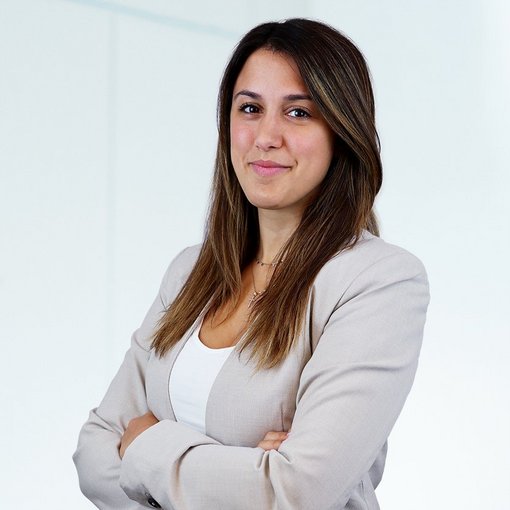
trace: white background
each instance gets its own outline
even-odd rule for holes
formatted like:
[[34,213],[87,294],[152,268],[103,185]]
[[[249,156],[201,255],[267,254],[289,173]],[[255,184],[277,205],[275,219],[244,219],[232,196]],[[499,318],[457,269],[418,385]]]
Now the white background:
[[386,472],[378,493],[383,510],[477,509],[508,510],[510,506],[509,314],[510,310],[509,174],[510,144],[510,6],[505,0],[388,0],[184,1],[0,0],[0,391],[2,415],[0,441],[0,504],[1,508],[86,509],[92,506],[81,496],[71,459],[79,430],[90,408],[98,404],[155,292],[168,262],[180,249],[201,239],[215,146],[215,102],[219,79],[229,54],[240,35],[259,22],[299,15],[323,20],[346,32],[365,53],[373,74],[386,180],[377,203],[383,237],[412,251],[424,261],[429,273],[432,297],[420,367],[415,386],[392,435]]

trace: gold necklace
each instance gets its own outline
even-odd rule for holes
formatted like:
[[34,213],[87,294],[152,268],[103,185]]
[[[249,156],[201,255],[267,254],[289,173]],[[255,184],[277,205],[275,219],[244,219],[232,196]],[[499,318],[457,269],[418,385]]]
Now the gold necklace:
[[257,291],[255,284],[255,279],[254,275],[253,266],[251,268],[252,283],[253,287],[253,291],[252,295],[248,304],[248,309],[250,309],[257,300],[265,291],[265,288],[261,291]]
[[[253,292],[248,304],[248,309],[250,309],[253,305],[260,297],[266,290],[267,286],[269,282],[269,276],[270,270],[267,271],[266,276],[266,288],[260,291],[257,291],[255,283],[255,279],[254,275],[253,264],[251,269]],[[266,266],[270,266],[274,269],[277,265],[284,261],[282,259],[275,262],[266,263],[261,261],[260,259],[256,258],[256,264],[262,267]]]
[[277,260],[279,261],[268,262],[264,262],[257,258],[256,260],[256,264],[262,266],[260,267],[266,266],[270,266],[275,267],[279,264],[283,262],[283,259]]

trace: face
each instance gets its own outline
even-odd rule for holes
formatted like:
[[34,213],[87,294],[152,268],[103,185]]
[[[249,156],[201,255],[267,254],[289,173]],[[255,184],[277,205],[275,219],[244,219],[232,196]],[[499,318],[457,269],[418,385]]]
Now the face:
[[248,200],[259,209],[282,210],[301,215],[305,207],[315,198],[319,186],[326,174],[332,158],[334,138],[333,133],[314,104],[293,60],[289,57],[261,48],[253,53],[247,60],[236,81],[230,118],[231,138],[231,158],[236,175]]

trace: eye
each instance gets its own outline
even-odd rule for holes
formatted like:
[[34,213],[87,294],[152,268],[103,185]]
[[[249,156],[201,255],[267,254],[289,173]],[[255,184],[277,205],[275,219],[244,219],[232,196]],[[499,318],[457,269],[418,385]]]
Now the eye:
[[288,113],[289,116],[296,118],[307,118],[311,117],[311,116],[309,112],[302,108],[292,108]]
[[240,111],[249,114],[255,114],[260,113],[260,110],[258,106],[252,103],[243,103],[239,108]]

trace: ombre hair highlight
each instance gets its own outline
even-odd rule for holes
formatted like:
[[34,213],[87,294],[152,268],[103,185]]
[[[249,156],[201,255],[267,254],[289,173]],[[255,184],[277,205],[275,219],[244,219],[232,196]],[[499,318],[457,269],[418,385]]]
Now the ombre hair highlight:
[[217,107],[218,141],[211,198],[203,243],[197,260],[186,282],[163,316],[154,335],[152,346],[161,357],[182,338],[202,312],[213,314],[229,303],[234,310],[240,298],[242,270],[255,258],[259,244],[259,230],[257,210],[247,199],[238,182],[230,157],[230,114],[236,80],[248,57],[258,49],[267,49],[290,57],[295,63],[312,99],[335,135],[334,157],[316,198],[305,210],[300,224],[282,248],[279,257],[285,261],[277,266],[266,290],[252,307],[247,329],[238,348],[249,349],[250,357],[256,361],[258,369],[267,369],[278,365],[291,351],[303,326],[309,296],[315,278],[324,264],[340,251],[351,248],[359,239],[364,228],[378,236],[378,225],[373,209],[374,201],[382,183],[382,169],[379,140],[375,124],[375,105],[369,70],[361,52],[346,36],[326,24],[306,19],[291,19],[281,22],[265,23],[254,28],[243,37],[235,49],[226,67],[220,87]]

